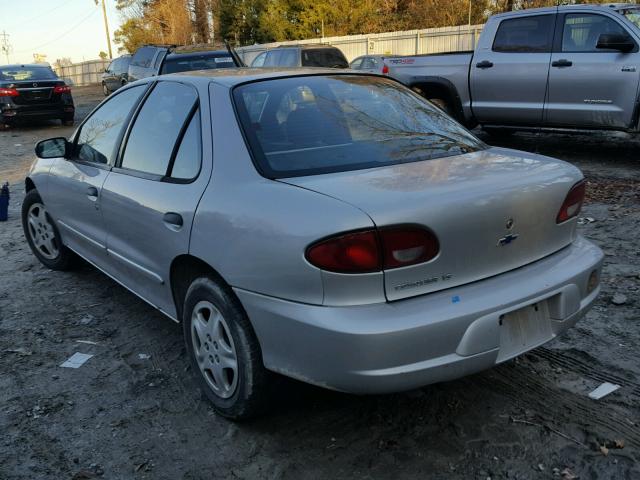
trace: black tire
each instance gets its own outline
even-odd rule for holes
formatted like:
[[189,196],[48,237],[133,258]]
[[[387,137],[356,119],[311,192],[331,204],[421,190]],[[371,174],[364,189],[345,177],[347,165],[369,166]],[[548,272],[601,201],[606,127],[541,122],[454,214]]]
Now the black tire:
[[103,91],[104,96],[108,96],[111,93],[105,83],[103,81],[102,85]]
[[487,134],[493,138],[498,139],[508,139],[516,132],[512,129],[506,128],[492,127],[482,127],[482,130]]
[[[191,366],[203,393],[212,404],[217,413],[232,420],[241,420],[253,417],[263,413],[271,396],[272,374],[264,368],[260,346],[247,316],[238,299],[228,287],[220,282],[208,277],[201,277],[193,281],[188,290],[185,297],[182,320],[185,343]],[[227,389],[227,399],[218,394],[211,385],[213,381],[213,371],[200,366],[196,349],[197,327],[193,324],[195,311],[208,303],[213,305],[222,316],[231,337],[230,343],[235,351],[237,362],[237,380],[232,394]],[[199,350],[201,359],[207,356],[211,358],[210,352],[215,354],[213,348],[221,348],[209,337],[208,345],[200,344]],[[212,320],[209,316],[207,323]],[[219,357],[215,355],[215,362]]]
[[428,100],[442,111],[448,115],[455,119],[455,113],[453,108],[447,100],[439,98],[429,98]]
[[44,205],[38,191],[34,189],[27,193],[22,205],[22,223],[25,236],[32,251],[41,263],[50,269],[62,271],[71,269],[75,265],[77,258],[73,252],[63,245],[58,229],[53,220],[45,210],[45,214],[50,226],[50,233],[52,240],[57,247],[58,253],[52,258],[47,258],[36,246],[29,230],[30,228],[28,219],[29,211],[34,204],[39,204]]
[[0,122],[0,131],[6,131],[10,129],[10,125],[5,123]]

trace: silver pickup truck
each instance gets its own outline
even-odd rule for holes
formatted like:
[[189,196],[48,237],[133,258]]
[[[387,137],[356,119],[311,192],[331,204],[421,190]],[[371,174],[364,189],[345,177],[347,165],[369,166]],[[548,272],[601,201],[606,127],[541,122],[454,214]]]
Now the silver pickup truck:
[[388,74],[401,81],[437,104],[469,128],[479,124],[489,131],[499,132],[508,129],[540,128],[605,129],[639,132],[640,20],[640,5],[620,4],[602,5],[574,5],[518,11],[492,16],[485,25],[475,51],[387,58]]

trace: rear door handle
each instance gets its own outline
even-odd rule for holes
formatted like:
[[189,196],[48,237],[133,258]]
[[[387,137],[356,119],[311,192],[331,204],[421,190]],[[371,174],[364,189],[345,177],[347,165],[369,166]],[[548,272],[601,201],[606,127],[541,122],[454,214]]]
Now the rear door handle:
[[180,229],[183,225],[183,219],[181,215],[177,213],[173,212],[168,212],[164,214],[163,219],[164,223],[172,230],[176,230]]
[[568,60],[564,59],[562,59],[552,62],[552,67],[568,67],[572,66],[572,62]]
[[492,62],[485,60],[476,64],[476,67],[480,69],[484,69],[493,67],[494,64]]

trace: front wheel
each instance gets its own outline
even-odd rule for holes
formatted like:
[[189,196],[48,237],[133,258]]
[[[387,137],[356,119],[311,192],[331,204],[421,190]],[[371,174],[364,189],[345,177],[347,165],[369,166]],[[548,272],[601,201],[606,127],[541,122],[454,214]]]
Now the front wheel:
[[255,416],[263,411],[270,395],[270,374],[263,366],[260,346],[247,316],[238,300],[227,287],[209,277],[202,277],[193,281],[186,294],[183,312],[183,329],[187,352],[201,388],[217,413],[234,420],[239,420]]
[[67,270],[71,268],[75,259],[74,253],[62,244],[60,235],[54,222],[48,213],[44,204],[36,189],[27,192],[22,207],[22,223],[25,236],[30,247],[35,256],[47,267],[53,270]]
[[105,83],[102,83],[102,87],[104,96],[108,96],[110,93],[109,89],[108,88]]

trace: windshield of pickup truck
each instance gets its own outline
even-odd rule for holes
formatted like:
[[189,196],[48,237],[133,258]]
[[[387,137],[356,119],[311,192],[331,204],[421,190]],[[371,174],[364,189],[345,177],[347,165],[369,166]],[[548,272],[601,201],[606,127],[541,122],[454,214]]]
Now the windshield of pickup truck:
[[421,161],[473,152],[487,148],[483,143],[436,107],[405,87],[391,80],[373,76],[343,75],[319,76],[315,75],[259,81],[239,86],[234,89],[234,97],[240,120],[259,170],[268,178],[281,178],[369,168],[409,162]]
[[640,8],[631,8],[627,9],[624,9],[620,11],[627,19],[633,23],[638,27],[640,27]]

